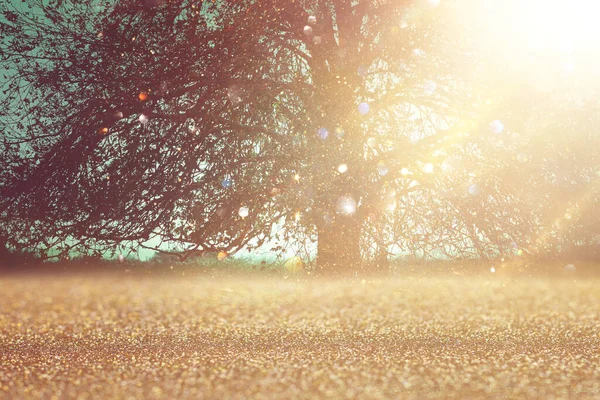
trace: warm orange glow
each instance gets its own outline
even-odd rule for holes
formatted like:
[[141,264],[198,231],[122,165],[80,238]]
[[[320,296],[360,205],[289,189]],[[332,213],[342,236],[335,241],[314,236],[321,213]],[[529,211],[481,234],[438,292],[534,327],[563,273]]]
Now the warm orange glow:
[[102,135],[106,135],[108,132],[108,128],[106,127],[101,128],[98,132],[98,133]]
[[144,91],[143,91],[139,93],[138,97],[140,101],[146,101],[148,97],[148,93]]
[[221,251],[217,254],[217,258],[220,262],[221,261],[225,260],[228,256],[227,252]]

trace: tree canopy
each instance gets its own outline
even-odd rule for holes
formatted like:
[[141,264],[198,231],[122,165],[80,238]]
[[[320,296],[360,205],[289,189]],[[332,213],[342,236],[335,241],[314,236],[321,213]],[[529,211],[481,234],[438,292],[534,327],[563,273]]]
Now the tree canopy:
[[[489,72],[494,56],[472,45],[472,31],[462,28],[455,9],[431,2],[322,0],[200,1],[31,1],[1,4],[0,35],[2,153],[6,155],[0,173],[0,214],[3,236],[11,248],[27,248],[48,253],[103,252],[118,245],[157,247],[176,245],[186,253],[213,251],[234,252],[272,244],[275,252],[292,245],[305,256],[315,256],[302,243],[316,243],[318,265],[327,269],[356,269],[366,260],[386,261],[392,253],[434,258],[493,258],[536,249],[548,234],[558,241],[589,242],[597,230],[597,219],[580,218],[585,210],[598,209],[598,150],[589,148],[589,140],[598,143],[591,107],[552,106],[552,119],[542,102],[533,108],[518,81],[504,71]],[[551,228],[557,212],[578,220],[577,234]]]

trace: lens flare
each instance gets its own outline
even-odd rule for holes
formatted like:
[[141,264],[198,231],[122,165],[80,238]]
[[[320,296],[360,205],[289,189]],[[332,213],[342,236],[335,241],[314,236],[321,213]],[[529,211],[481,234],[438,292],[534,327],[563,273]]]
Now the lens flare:
[[355,213],[356,211],[357,204],[355,200],[350,196],[343,196],[338,199],[338,200],[336,204],[336,211],[341,214],[347,215],[351,215]]
[[369,104],[365,102],[361,102],[358,106],[358,110],[360,114],[365,115],[369,113],[370,109],[370,108]]
[[249,213],[249,208],[245,206],[243,206],[239,208],[238,213],[240,217],[244,218],[248,217]]
[[434,165],[431,163],[427,163],[423,165],[423,172],[426,173],[433,173],[434,171]]

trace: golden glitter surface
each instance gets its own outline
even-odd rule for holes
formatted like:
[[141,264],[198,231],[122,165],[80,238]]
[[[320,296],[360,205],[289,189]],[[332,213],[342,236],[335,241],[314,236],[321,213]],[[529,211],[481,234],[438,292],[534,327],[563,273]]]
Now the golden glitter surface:
[[572,398],[585,399],[600,398],[600,287],[595,280],[539,279],[510,280],[497,278],[420,278],[343,281],[215,278],[201,276],[169,278],[128,275],[92,276],[31,276],[0,277],[0,399],[124,399],[367,398],[371,399],[486,398]]

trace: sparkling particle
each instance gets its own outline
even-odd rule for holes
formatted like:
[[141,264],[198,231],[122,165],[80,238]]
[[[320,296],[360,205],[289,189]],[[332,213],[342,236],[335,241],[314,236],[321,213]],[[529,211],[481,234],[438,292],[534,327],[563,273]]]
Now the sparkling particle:
[[344,137],[344,130],[340,127],[336,127],[335,130],[336,137],[340,139]]
[[124,257],[122,254],[119,254],[118,259],[119,262],[123,262],[125,258]]
[[317,133],[320,138],[324,140],[325,139],[328,137],[328,130],[325,128],[320,128]]
[[304,34],[307,36],[311,36],[313,31],[312,27],[308,25],[306,25],[303,30]]
[[348,168],[347,164],[340,164],[337,169],[339,173],[343,173],[347,172]]
[[358,110],[360,114],[365,115],[370,111],[370,107],[368,103],[364,102],[361,102],[358,106]]
[[377,146],[377,139],[372,137],[367,140],[367,145],[372,148],[376,148]]
[[400,172],[402,175],[406,176],[410,174],[410,170],[407,168],[402,168]]
[[294,180],[297,181],[301,180],[300,179],[300,175],[299,174],[295,174],[294,176]]
[[493,120],[489,125],[490,130],[494,133],[496,134],[500,134],[504,131],[504,127],[503,123],[499,120]]
[[308,21],[307,21],[309,25],[315,25],[317,21],[316,16],[312,16],[312,15],[308,17]]
[[350,196],[341,196],[338,200],[336,204],[336,211],[341,214],[347,215],[351,215],[355,213],[357,205],[355,200]]
[[217,255],[217,259],[218,261],[222,261],[226,259],[228,256],[228,254],[224,251],[219,251]]
[[495,267],[491,267],[490,269],[491,273],[495,273],[496,271]]
[[294,215],[294,219],[297,223],[301,218],[301,214],[300,212],[296,212]]
[[239,208],[238,213],[240,217],[244,218],[248,217],[249,213],[249,208],[245,206],[243,206]]
[[431,163],[427,163],[423,165],[423,172],[428,173],[433,173],[434,171],[434,165]]
[[143,91],[139,93],[138,97],[140,101],[146,101],[148,97],[148,93],[144,91]]
[[146,115],[142,114],[140,114],[138,119],[140,123],[145,124],[148,122],[148,117]]

